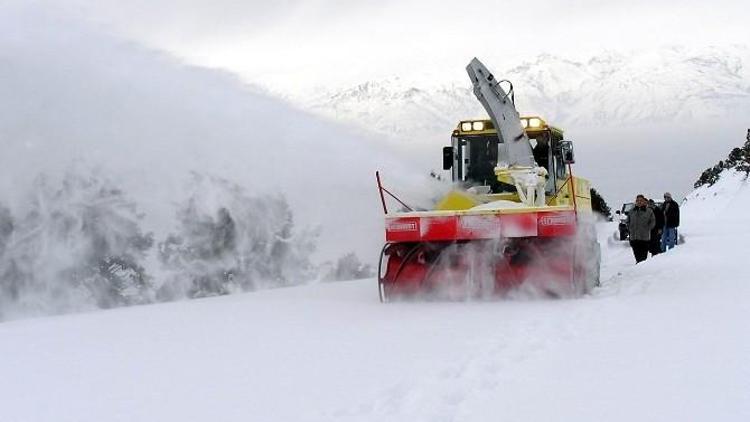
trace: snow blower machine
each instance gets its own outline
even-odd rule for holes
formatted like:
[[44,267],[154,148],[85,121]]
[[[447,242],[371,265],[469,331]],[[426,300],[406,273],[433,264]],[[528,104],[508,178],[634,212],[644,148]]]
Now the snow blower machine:
[[[586,293],[599,283],[600,252],[593,223],[589,181],[572,175],[574,157],[572,143],[563,139],[563,131],[535,116],[521,117],[515,107],[513,85],[507,80],[498,81],[476,57],[467,67],[475,95],[489,115],[489,119],[463,120],[453,132],[450,146],[443,148],[443,169],[451,171],[454,189],[437,202],[432,210],[413,210],[382,185],[380,175],[376,176],[385,215],[385,245],[382,249],[378,274],[380,301],[418,297],[454,300],[513,296],[573,297]],[[392,197],[401,204],[398,212],[388,212],[385,195]]]

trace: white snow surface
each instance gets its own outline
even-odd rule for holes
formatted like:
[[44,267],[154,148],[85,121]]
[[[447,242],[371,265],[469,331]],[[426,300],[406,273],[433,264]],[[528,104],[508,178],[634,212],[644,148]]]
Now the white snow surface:
[[3,421],[163,421],[204,420],[239,421],[403,421],[574,420],[583,421],[750,420],[750,342],[746,322],[750,313],[750,287],[744,265],[750,228],[733,218],[717,218],[723,211],[707,213],[703,199],[731,195],[727,208],[748,209],[750,190],[740,174],[727,173],[720,183],[693,193],[683,208],[685,244],[636,266],[627,245],[607,239],[617,223],[602,223],[603,285],[581,299],[489,302],[428,302],[378,303],[376,280],[311,285],[216,298],[0,323],[1,374],[0,405]]
[[747,175],[734,169],[728,169],[723,171],[720,178],[713,186],[696,189],[684,199],[690,210],[689,217],[707,219],[713,219],[718,216],[725,220],[740,220],[747,221],[747,206],[750,202],[750,191],[747,187]]

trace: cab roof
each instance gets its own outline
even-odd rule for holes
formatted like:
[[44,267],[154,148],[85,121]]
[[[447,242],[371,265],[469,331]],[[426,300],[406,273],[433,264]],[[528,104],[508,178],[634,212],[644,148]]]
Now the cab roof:
[[[453,136],[497,135],[497,131],[491,119],[473,119],[471,120],[464,120],[460,121],[457,127],[453,132]],[[525,131],[530,138],[534,138],[538,134],[548,131],[552,133],[554,139],[563,140],[563,130],[554,126],[548,125],[546,121],[538,116],[521,116],[520,118]]]

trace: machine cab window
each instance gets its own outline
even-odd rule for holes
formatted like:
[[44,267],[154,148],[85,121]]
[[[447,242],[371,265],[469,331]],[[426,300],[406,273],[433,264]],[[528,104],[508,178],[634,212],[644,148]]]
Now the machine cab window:
[[[515,187],[499,181],[495,173],[495,168],[502,163],[507,155],[506,146],[500,141],[496,130],[491,120],[461,121],[453,133],[451,146],[443,149],[443,166],[445,170],[451,169],[452,180],[470,186],[489,186],[492,193],[515,192]],[[568,174],[563,155],[563,131],[547,124],[540,117],[521,117],[522,124],[531,144],[534,158],[538,166],[545,168],[549,174],[545,190],[550,194],[554,194],[557,180],[564,180]]]

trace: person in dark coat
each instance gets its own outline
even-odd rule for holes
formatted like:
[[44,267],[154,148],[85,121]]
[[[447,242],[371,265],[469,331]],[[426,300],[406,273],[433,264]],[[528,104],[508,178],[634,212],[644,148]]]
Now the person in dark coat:
[[651,253],[652,257],[662,252],[661,245],[661,239],[665,221],[663,212],[653,199],[648,199],[648,206],[654,214],[655,220],[655,225],[651,232],[651,236],[649,246],[649,252]]
[[651,230],[656,226],[655,217],[653,212],[648,206],[646,198],[642,195],[637,195],[634,208],[629,213],[628,220],[630,243],[632,249],[637,263],[647,260],[648,255],[650,238],[651,238]]
[[665,220],[664,227],[661,239],[661,249],[664,251],[671,249],[677,244],[677,227],[679,227],[680,221],[680,213],[679,206],[676,201],[673,200],[671,193],[667,192],[664,195],[664,202],[662,206]]
[[549,171],[549,143],[547,139],[540,138],[536,142],[536,144],[532,150],[533,155],[534,159],[538,166],[544,167],[545,169]]

